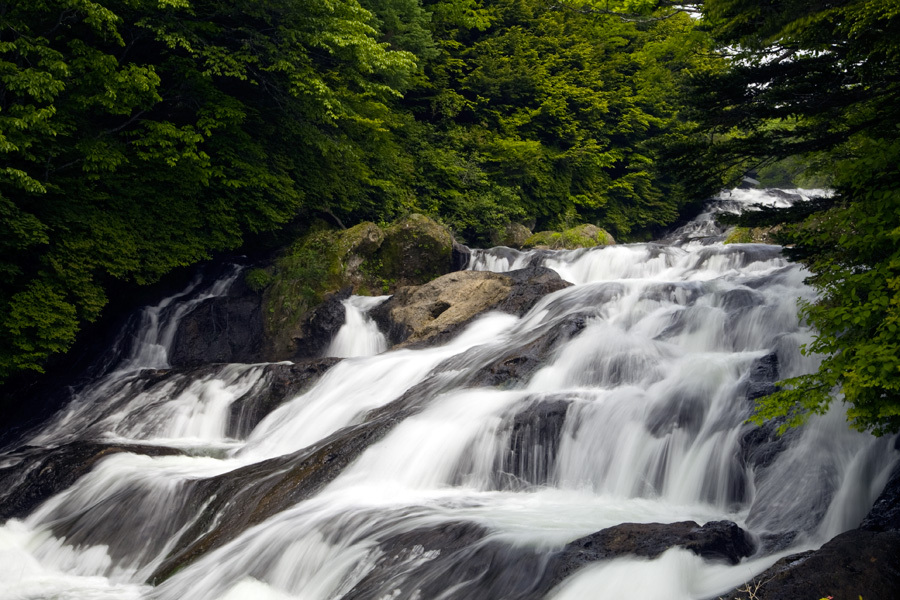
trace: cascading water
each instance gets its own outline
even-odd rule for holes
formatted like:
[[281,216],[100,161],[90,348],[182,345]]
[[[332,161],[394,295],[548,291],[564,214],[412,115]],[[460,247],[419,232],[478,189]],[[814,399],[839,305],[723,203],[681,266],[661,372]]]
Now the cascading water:
[[[555,252],[500,249],[474,251],[472,268],[504,271],[540,262],[575,285],[545,297],[522,318],[496,312],[484,315],[444,346],[381,352],[357,299],[329,353],[346,357],[311,386],[241,432],[233,426],[234,405],[271,388],[266,365],[224,365],[141,380],[135,361],[109,375],[67,413],[2,460],[2,469],[35,458],[40,448],[80,442],[111,443],[140,450],[112,454],[36,508],[0,528],[0,599],[74,598],[221,599],[531,598],[706,599],[735,587],[788,553],[816,546],[859,523],[881,489],[898,457],[889,441],[849,431],[839,407],[769,446],[753,445],[762,430],[744,423],[762,386],[817,367],[797,350],[811,335],[797,320],[796,299],[813,297],[802,269],[785,261],[775,245],[722,245],[721,232],[707,213],[663,242]],[[571,540],[622,523],[670,523],[733,520],[752,534],[760,550],[736,566],[708,560],[676,547],[653,559],[627,557],[597,562],[543,586],[557,553]],[[483,382],[500,361],[543,340],[549,351],[533,374],[491,386]],[[725,209],[765,199],[761,192],[735,192]],[[139,354],[159,343],[159,336],[136,349]],[[30,471],[19,479],[23,486],[35,480]]]
[[389,296],[370,297],[362,296],[352,296],[343,302],[345,310],[345,323],[335,336],[325,354],[327,356],[348,358],[350,357],[373,356],[386,350],[389,345],[383,333],[379,331],[377,324],[368,315],[368,311],[385,301]]

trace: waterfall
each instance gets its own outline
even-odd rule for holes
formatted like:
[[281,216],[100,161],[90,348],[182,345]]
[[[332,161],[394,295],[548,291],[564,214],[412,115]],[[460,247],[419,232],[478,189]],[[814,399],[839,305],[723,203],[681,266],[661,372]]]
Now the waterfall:
[[388,346],[387,340],[374,321],[368,315],[368,311],[385,301],[389,296],[370,297],[354,295],[342,302],[345,309],[345,322],[326,351],[325,356],[343,357],[373,356],[386,350]]
[[[132,352],[26,443],[0,456],[1,506],[27,502],[32,489],[58,457],[74,453],[78,477],[0,527],[0,600],[41,598],[167,600],[494,599],[709,599],[743,583],[787,554],[816,547],[860,523],[899,458],[892,441],[848,430],[841,403],[781,439],[746,422],[755,399],[776,380],[815,370],[818,359],[798,352],[814,335],[797,318],[797,299],[814,300],[803,267],[785,261],[776,245],[722,243],[726,231],[715,223],[714,212],[752,209],[753,204],[801,201],[802,192],[735,191],[724,195],[704,215],[658,242],[566,251],[495,249],[475,250],[469,268],[502,272],[533,265],[548,266],[574,285],[544,297],[523,317],[488,311],[443,346],[390,350],[365,312],[385,299],[352,297],[345,302],[347,320],[326,354],[345,357],[305,388],[272,400],[287,364],[233,364],[169,370],[165,351],[182,311],[231,284],[227,277],[211,290],[197,284],[145,312],[145,324]],[[629,556],[595,562],[544,585],[554,561],[571,541],[623,523],[675,523],[689,520],[702,524],[731,520],[751,534],[757,552],[736,565],[708,561],[680,547],[651,558]],[[540,364],[523,376],[487,386],[489,373],[540,345]],[[249,401],[268,406],[268,414],[242,428],[234,425],[239,406]]]

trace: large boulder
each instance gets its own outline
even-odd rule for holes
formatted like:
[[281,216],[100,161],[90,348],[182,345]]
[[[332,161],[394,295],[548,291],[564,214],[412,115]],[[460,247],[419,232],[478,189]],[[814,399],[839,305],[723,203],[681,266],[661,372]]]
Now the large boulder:
[[453,237],[447,229],[426,216],[419,214],[412,214],[386,227],[384,240],[374,257],[376,263],[373,270],[381,277],[384,283],[383,291],[387,292],[397,287],[422,284],[451,271],[453,267]]
[[519,315],[524,314],[541,298],[547,294],[570,286],[553,271],[542,267],[531,268],[505,273],[474,271],[463,271],[448,274],[422,285],[400,288],[393,297],[373,310],[371,314],[392,343],[406,345],[444,342],[477,316],[489,310],[499,310]]

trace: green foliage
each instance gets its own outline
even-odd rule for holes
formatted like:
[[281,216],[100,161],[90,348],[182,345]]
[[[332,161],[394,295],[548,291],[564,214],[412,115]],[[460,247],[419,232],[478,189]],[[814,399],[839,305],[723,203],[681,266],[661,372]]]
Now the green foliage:
[[703,53],[705,37],[694,30],[694,22],[683,13],[664,20],[633,23],[611,16],[550,9],[535,1],[505,0],[481,9],[484,18],[461,22],[441,1],[434,6],[434,29],[441,54],[425,66],[432,86],[410,91],[405,102],[417,119],[402,130],[416,152],[416,197],[423,208],[439,215],[469,243],[486,243],[513,220],[545,227],[564,227],[573,222],[592,221],[620,235],[673,222],[686,198],[661,161],[664,147],[679,142],[691,145],[694,135],[678,115],[677,94],[678,74],[716,60]]
[[266,287],[272,283],[273,279],[273,274],[270,269],[258,268],[254,268],[247,271],[245,275],[245,282],[250,289],[258,293],[263,291]]
[[239,246],[246,235],[279,227],[298,214],[322,211],[333,214],[365,209],[364,192],[381,184],[371,171],[380,164],[366,154],[383,137],[395,86],[416,70],[412,56],[377,41],[374,17],[354,0],[324,3],[272,0],[262,3],[243,0],[118,1],[80,2],[46,0],[5,4],[0,12],[0,217],[0,380],[21,369],[39,369],[46,356],[69,347],[82,321],[95,319],[106,301],[104,290],[113,278],[147,284],[176,267],[208,258],[212,252]]
[[782,391],[761,400],[758,415],[761,419],[787,415],[789,426],[801,423],[809,413],[821,413],[830,405],[833,390],[839,390],[849,405],[848,418],[855,428],[881,434],[900,431],[900,168],[900,141],[880,139],[860,143],[855,157],[838,165],[836,180],[841,203],[793,227],[785,235],[794,244],[793,255],[807,264],[813,274],[810,280],[822,293],[820,301],[802,306],[802,314],[817,329],[817,337],[804,351],[824,355],[823,364],[816,373],[787,380]]
[[[721,60],[707,52],[708,40],[689,16],[650,0],[629,0],[551,7],[536,0],[332,0],[128,0],[44,0],[4,4],[0,13],[0,297],[0,380],[23,368],[39,370],[45,358],[70,346],[81,324],[98,317],[114,280],[143,284],[286,224],[300,230],[317,217],[343,227],[366,221],[385,222],[410,213],[425,213],[448,225],[463,241],[487,245],[513,222],[560,229],[588,221],[627,238],[672,222],[691,197],[666,158],[696,147],[701,138],[683,118],[677,92],[683,72],[718,73]],[[334,265],[309,251],[290,268],[330,278]],[[277,284],[254,272],[247,284],[268,291]],[[315,290],[295,289],[304,303],[320,296]]]
[[[721,43],[732,48],[738,58],[726,72],[696,74],[692,83],[698,118],[715,133],[722,134],[707,154],[708,162],[725,160],[728,165],[746,165],[800,155],[803,160],[829,161],[834,172],[835,196],[788,212],[785,221],[789,223],[779,234],[791,258],[803,262],[812,274],[809,280],[820,292],[820,299],[802,307],[802,315],[818,331],[815,340],[803,351],[823,355],[818,372],[788,380],[778,393],[760,400],[756,420],[785,416],[786,426],[797,425],[811,414],[825,411],[836,393],[848,404],[848,417],[853,427],[879,434],[900,431],[900,349],[897,320],[900,303],[900,153],[900,8],[890,0],[847,0],[839,3],[778,1],[764,4],[742,0],[710,0],[704,4],[705,18]],[[756,220],[772,219],[772,211],[753,216]]]

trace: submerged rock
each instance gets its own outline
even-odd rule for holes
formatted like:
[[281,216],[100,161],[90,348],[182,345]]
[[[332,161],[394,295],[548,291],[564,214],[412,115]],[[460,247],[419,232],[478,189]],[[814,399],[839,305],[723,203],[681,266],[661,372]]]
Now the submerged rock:
[[225,474],[196,482],[187,491],[187,514],[201,513],[178,539],[168,555],[147,580],[152,585],[157,585],[200,557],[232,540],[251,527],[288,508],[314,495],[335,478],[366,449],[381,439],[398,423],[411,414],[410,409],[389,410],[389,406],[381,408],[377,415],[362,424],[348,427],[336,432],[312,446],[293,453],[239,468]]
[[[889,531],[900,531],[900,463],[894,469],[884,489],[868,514],[861,524],[860,529],[876,532]],[[898,437],[894,445],[900,444],[900,437]]]
[[413,598],[442,598],[446,600],[540,600],[565,578],[586,565],[599,561],[628,556],[656,557],[671,547],[682,547],[710,560],[722,560],[734,564],[753,551],[745,533],[734,523],[722,521],[710,523],[702,527],[693,522],[666,524],[622,524],[573,541],[559,551],[548,553],[542,550],[508,544],[492,537],[481,526],[456,522],[416,529],[382,541],[378,547],[379,557],[373,568],[342,600],[372,600],[388,597]]
[[897,562],[900,551],[900,464],[894,468],[888,483],[859,528],[840,534],[815,551],[809,551],[784,557],[751,581],[722,597],[728,600],[793,600],[807,598],[814,600],[827,597],[895,600],[900,598],[900,567]]

